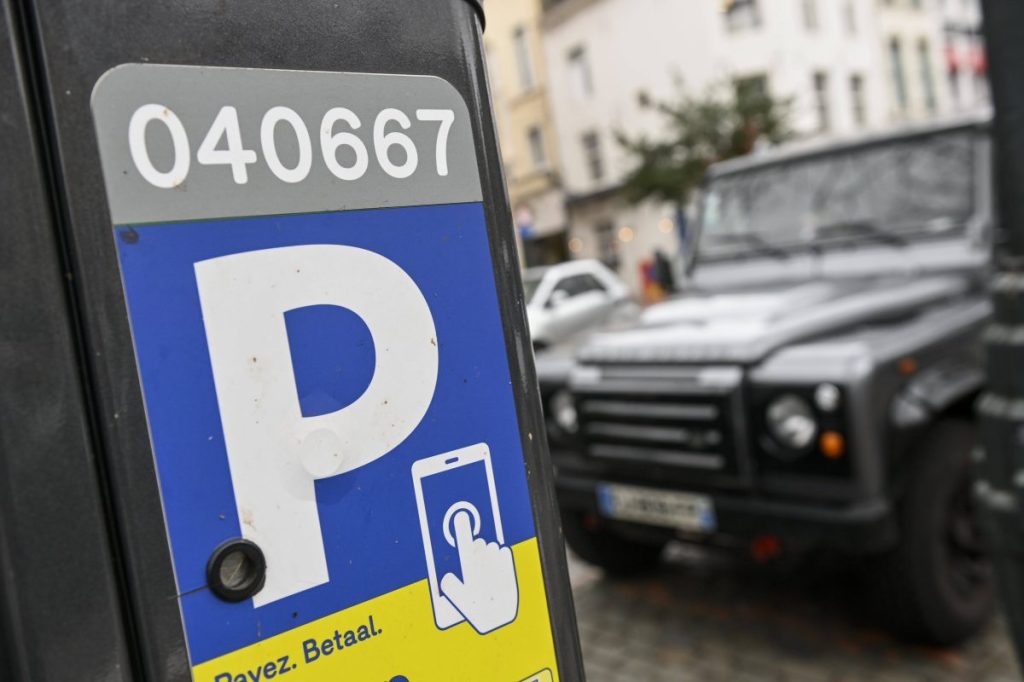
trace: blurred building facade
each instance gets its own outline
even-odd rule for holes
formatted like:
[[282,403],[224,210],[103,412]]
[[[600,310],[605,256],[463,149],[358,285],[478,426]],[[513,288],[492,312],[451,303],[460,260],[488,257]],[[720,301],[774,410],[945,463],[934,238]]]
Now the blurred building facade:
[[511,203],[523,264],[529,266],[561,262],[569,258],[567,233],[568,221],[559,170],[559,150],[550,109],[548,79],[541,29],[542,0],[496,0],[487,4],[487,27],[485,41],[491,91]]
[[526,265],[542,264],[566,257],[595,257],[616,269],[635,291],[641,288],[640,265],[658,249],[673,256],[680,251],[680,228],[672,207],[652,201],[634,205],[624,200],[619,189],[633,162],[616,141],[616,132],[659,137],[663,121],[640,101],[679,99],[681,94],[700,95],[710,87],[752,83],[792,102],[790,125],[799,137],[838,135],[927,119],[974,107],[986,96],[976,0],[497,0],[488,4],[487,48],[492,88],[511,198]]

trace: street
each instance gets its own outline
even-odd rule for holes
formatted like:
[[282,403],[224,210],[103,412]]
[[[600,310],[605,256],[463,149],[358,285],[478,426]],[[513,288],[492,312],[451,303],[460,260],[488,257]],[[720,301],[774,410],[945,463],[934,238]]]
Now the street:
[[725,557],[707,555],[679,547],[670,547],[665,564],[654,574],[631,580],[611,580],[570,554],[569,561],[587,678],[591,682],[765,681],[870,680],[874,682],[968,680],[975,682],[999,682],[1019,679],[1012,649],[1001,619],[990,625],[983,634],[958,649],[936,649],[903,644],[872,623],[860,597],[836,571],[772,571],[739,564]]
[[0,0],[0,200],[7,226],[0,238],[0,682],[269,682],[286,673],[290,682],[1024,682],[1024,190],[1024,0],[363,0],[279,3]]

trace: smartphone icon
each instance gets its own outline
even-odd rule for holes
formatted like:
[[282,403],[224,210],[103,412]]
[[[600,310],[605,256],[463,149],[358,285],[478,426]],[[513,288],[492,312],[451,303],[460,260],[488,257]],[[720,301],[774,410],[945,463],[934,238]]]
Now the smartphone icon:
[[428,572],[428,578],[435,621],[438,629],[446,629],[465,620],[464,616],[441,591],[440,582],[445,575],[452,573],[463,580],[459,553],[453,536],[452,517],[461,510],[471,514],[474,537],[504,546],[504,541],[489,449],[486,444],[482,443],[416,461],[411,468]]

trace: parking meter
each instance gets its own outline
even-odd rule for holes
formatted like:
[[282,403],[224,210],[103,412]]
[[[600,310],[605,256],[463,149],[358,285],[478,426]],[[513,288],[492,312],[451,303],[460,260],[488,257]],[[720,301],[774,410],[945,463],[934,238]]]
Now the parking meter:
[[[11,296],[19,304],[4,314],[5,337],[23,327],[22,353],[4,356],[4,433],[0,465],[16,490],[55,468],[53,490],[2,501],[4,647],[12,679],[134,679],[236,682],[290,675],[292,680],[553,682],[583,677],[526,324],[514,240],[482,62],[482,6],[466,0],[201,4],[67,1],[8,4],[5,90],[19,96],[5,104],[5,142],[20,170],[5,169]],[[40,617],[37,632],[20,623],[63,608],[82,650],[60,649]],[[70,583],[30,604],[25,598],[57,564]],[[25,557],[16,549],[32,535],[39,545]],[[34,666],[56,657],[52,673]]]

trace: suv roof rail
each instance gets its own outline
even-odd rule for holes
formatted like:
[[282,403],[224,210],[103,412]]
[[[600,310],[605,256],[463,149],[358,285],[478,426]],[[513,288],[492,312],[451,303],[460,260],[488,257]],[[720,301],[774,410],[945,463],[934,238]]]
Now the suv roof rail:
[[987,130],[991,124],[991,113],[988,109],[922,124],[903,125],[843,136],[816,137],[812,139],[798,140],[714,164],[709,168],[707,177],[711,179],[798,159],[806,158],[842,150],[888,143],[895,139],[923,136],[960,129],[978,128]]

